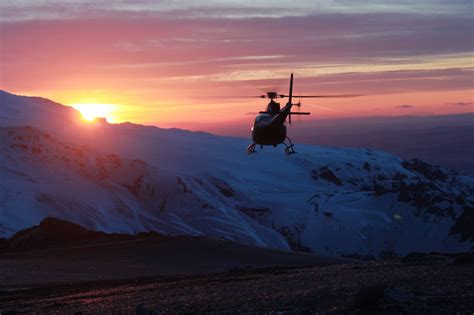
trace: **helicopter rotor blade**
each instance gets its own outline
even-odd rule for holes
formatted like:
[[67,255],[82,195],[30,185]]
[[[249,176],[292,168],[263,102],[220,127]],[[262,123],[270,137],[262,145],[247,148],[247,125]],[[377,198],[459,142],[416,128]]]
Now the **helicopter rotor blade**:
[[292,115],[309,115],[312,113],[308,112],[291,112]]
[[[217,95],[211,96],[199,96],[201,97],[221,99],[258,99],[256,98],[265,99],[272,99],[285,98],[289,98],[289,95],[284,94],[280,94],[276,92],[266,92],[265,94],[257,95],[229,95],[215,96]],[[292,98],[348,98],[366,96],[363,94],[341,94],[339,95],[292,95]]]
[[253,96],[228,96],[228,98],[255,98],[270,99],[283,98],[283,96],[282,95],[275,92],[266,92],[266,94],[259,95]]
[[[298,98],[345,98],[356,97],[365,96],[363,95],[357,95],[347,94],[344,94],[340,95],[293,95],[293,97]],[[287,95],[280,94],[279,96],[283,98],[284,97],[290,97]]]
[[202,95],[198,96],[195,96],[195,98],[204,99],[215,99],[219,100],[230,99],[253,99],[266,98],[266,96],[262,95],[258,95],[250,96],[246,95],[242,96],[235,95]]
[[[348,98],[366,96],[364,95],[355,95],[349,94],[351,95],[292,95],[293,98]],[[270,99],[267,92],[267,94],[248,96],[208,96],[211,98],[216,98],[223,99],[227,98],[232,99],[258,99],[256,98],[265,99]],[[289,98],[289,95],[275,93],[273,98],[275,99],[280,98]],[[271,92],[269,93],[273,93],[275,92]]]

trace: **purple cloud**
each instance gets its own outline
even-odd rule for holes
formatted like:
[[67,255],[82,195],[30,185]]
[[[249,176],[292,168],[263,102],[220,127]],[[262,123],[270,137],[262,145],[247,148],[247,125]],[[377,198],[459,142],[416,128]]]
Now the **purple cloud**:
[[449,105],[460,106],[473,106],[474,104],[474,102],[457,102],[455,103],[448,103]]

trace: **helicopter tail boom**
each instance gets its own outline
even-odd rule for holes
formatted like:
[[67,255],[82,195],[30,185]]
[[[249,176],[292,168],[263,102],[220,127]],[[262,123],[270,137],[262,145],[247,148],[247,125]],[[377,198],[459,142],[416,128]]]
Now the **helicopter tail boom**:
[[287,116],[290,124],[291,124],[291,109],[294,104],[292,104],[293,80],[293,73],[291,73],[290,80],[290,85],[289,90],[288,101],[285,107],[283,107],[279,114],[275,119],[276,121],[280,121],[282,123],[286,120]]
[[290,80],[289,94],[288,99],[288,104],[292,104],[292,99],[293,83],[293,73],[291,73]]

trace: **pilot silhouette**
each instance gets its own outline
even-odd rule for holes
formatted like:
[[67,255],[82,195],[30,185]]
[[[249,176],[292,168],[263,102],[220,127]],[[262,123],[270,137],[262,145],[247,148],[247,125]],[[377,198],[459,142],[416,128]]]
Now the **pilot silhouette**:
[[267,107],[267,112],[271,114],[271,115],[275,115],[279,113],[280,113],[280,104],[276,102],[275,102],[272,98]]

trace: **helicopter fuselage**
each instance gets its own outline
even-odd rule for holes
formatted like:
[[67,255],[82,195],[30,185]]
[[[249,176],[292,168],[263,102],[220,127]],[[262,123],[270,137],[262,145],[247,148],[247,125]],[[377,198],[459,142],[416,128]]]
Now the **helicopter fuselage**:
[[279,122],[274,120],[275,115],[268,114],[259,114],[255,119],[254,124],[252,128],[252,141],[259,145],[271,145],[275,146],[284,142],[286,138],[287,132],[287,128],[284,123]]

